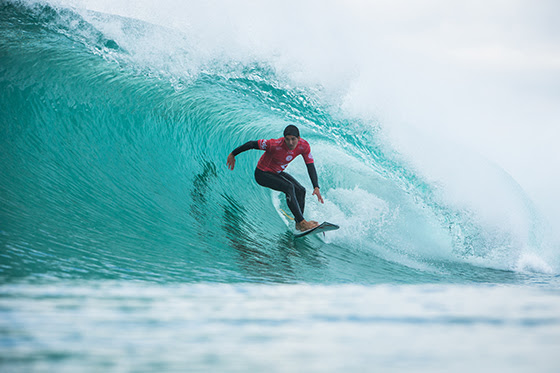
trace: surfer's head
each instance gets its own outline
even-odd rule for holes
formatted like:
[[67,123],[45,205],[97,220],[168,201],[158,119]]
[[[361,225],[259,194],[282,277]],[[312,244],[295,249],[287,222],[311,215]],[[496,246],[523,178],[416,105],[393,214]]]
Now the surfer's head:
[[300,136],[299,134],[299,130],[296,126],[292,125],[289,125],[285,128],[284,132],[284,136],[285,142],[288,148],[291,150],[295,149],[299,141]]
[[299,129],[294,125],[288,125],[284,130],[284,137],[286,137],[288,135],[294,136],[298,138],[300,137]]

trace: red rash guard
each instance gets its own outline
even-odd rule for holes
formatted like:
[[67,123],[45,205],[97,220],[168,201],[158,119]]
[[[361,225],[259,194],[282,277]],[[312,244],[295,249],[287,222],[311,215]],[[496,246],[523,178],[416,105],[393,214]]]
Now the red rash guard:
[[262,171],[278,173],[282,172],[294,158],[301,154],[303,157],[306,164],[314,163],[309,143],[305,139],[300,138],[295,150],[289,150],[283,137],[278,139],[262,140],[258,140],[259,149],[266,151],[261,157],[256,167]]

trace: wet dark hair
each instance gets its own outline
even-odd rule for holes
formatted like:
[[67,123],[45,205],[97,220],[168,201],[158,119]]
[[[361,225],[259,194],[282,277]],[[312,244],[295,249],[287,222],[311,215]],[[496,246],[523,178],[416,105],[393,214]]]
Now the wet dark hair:
[[299,130],[295,125],[288,125],[284,130],[284,137],[289,135],[298,137],[299,139],[300,135]]

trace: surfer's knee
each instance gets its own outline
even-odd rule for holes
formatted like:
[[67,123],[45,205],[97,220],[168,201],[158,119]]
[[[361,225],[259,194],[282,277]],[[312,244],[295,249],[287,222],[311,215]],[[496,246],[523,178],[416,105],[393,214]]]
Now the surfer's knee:
[[297,192],[295,186],[293,184],[288,187],[286,192],[286,196],[290,196],[288,197],[293,198],[297,196]]

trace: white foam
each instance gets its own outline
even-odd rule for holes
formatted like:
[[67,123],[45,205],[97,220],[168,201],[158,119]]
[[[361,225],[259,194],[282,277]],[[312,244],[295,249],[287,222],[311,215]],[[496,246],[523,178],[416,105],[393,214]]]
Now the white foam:
[[545,261],[537,255],[529,252],[525,252],[518,260],[516,266],[516,270],[520,272],[532,272],[548,274],[554,274],[555,272],[551,266]]

